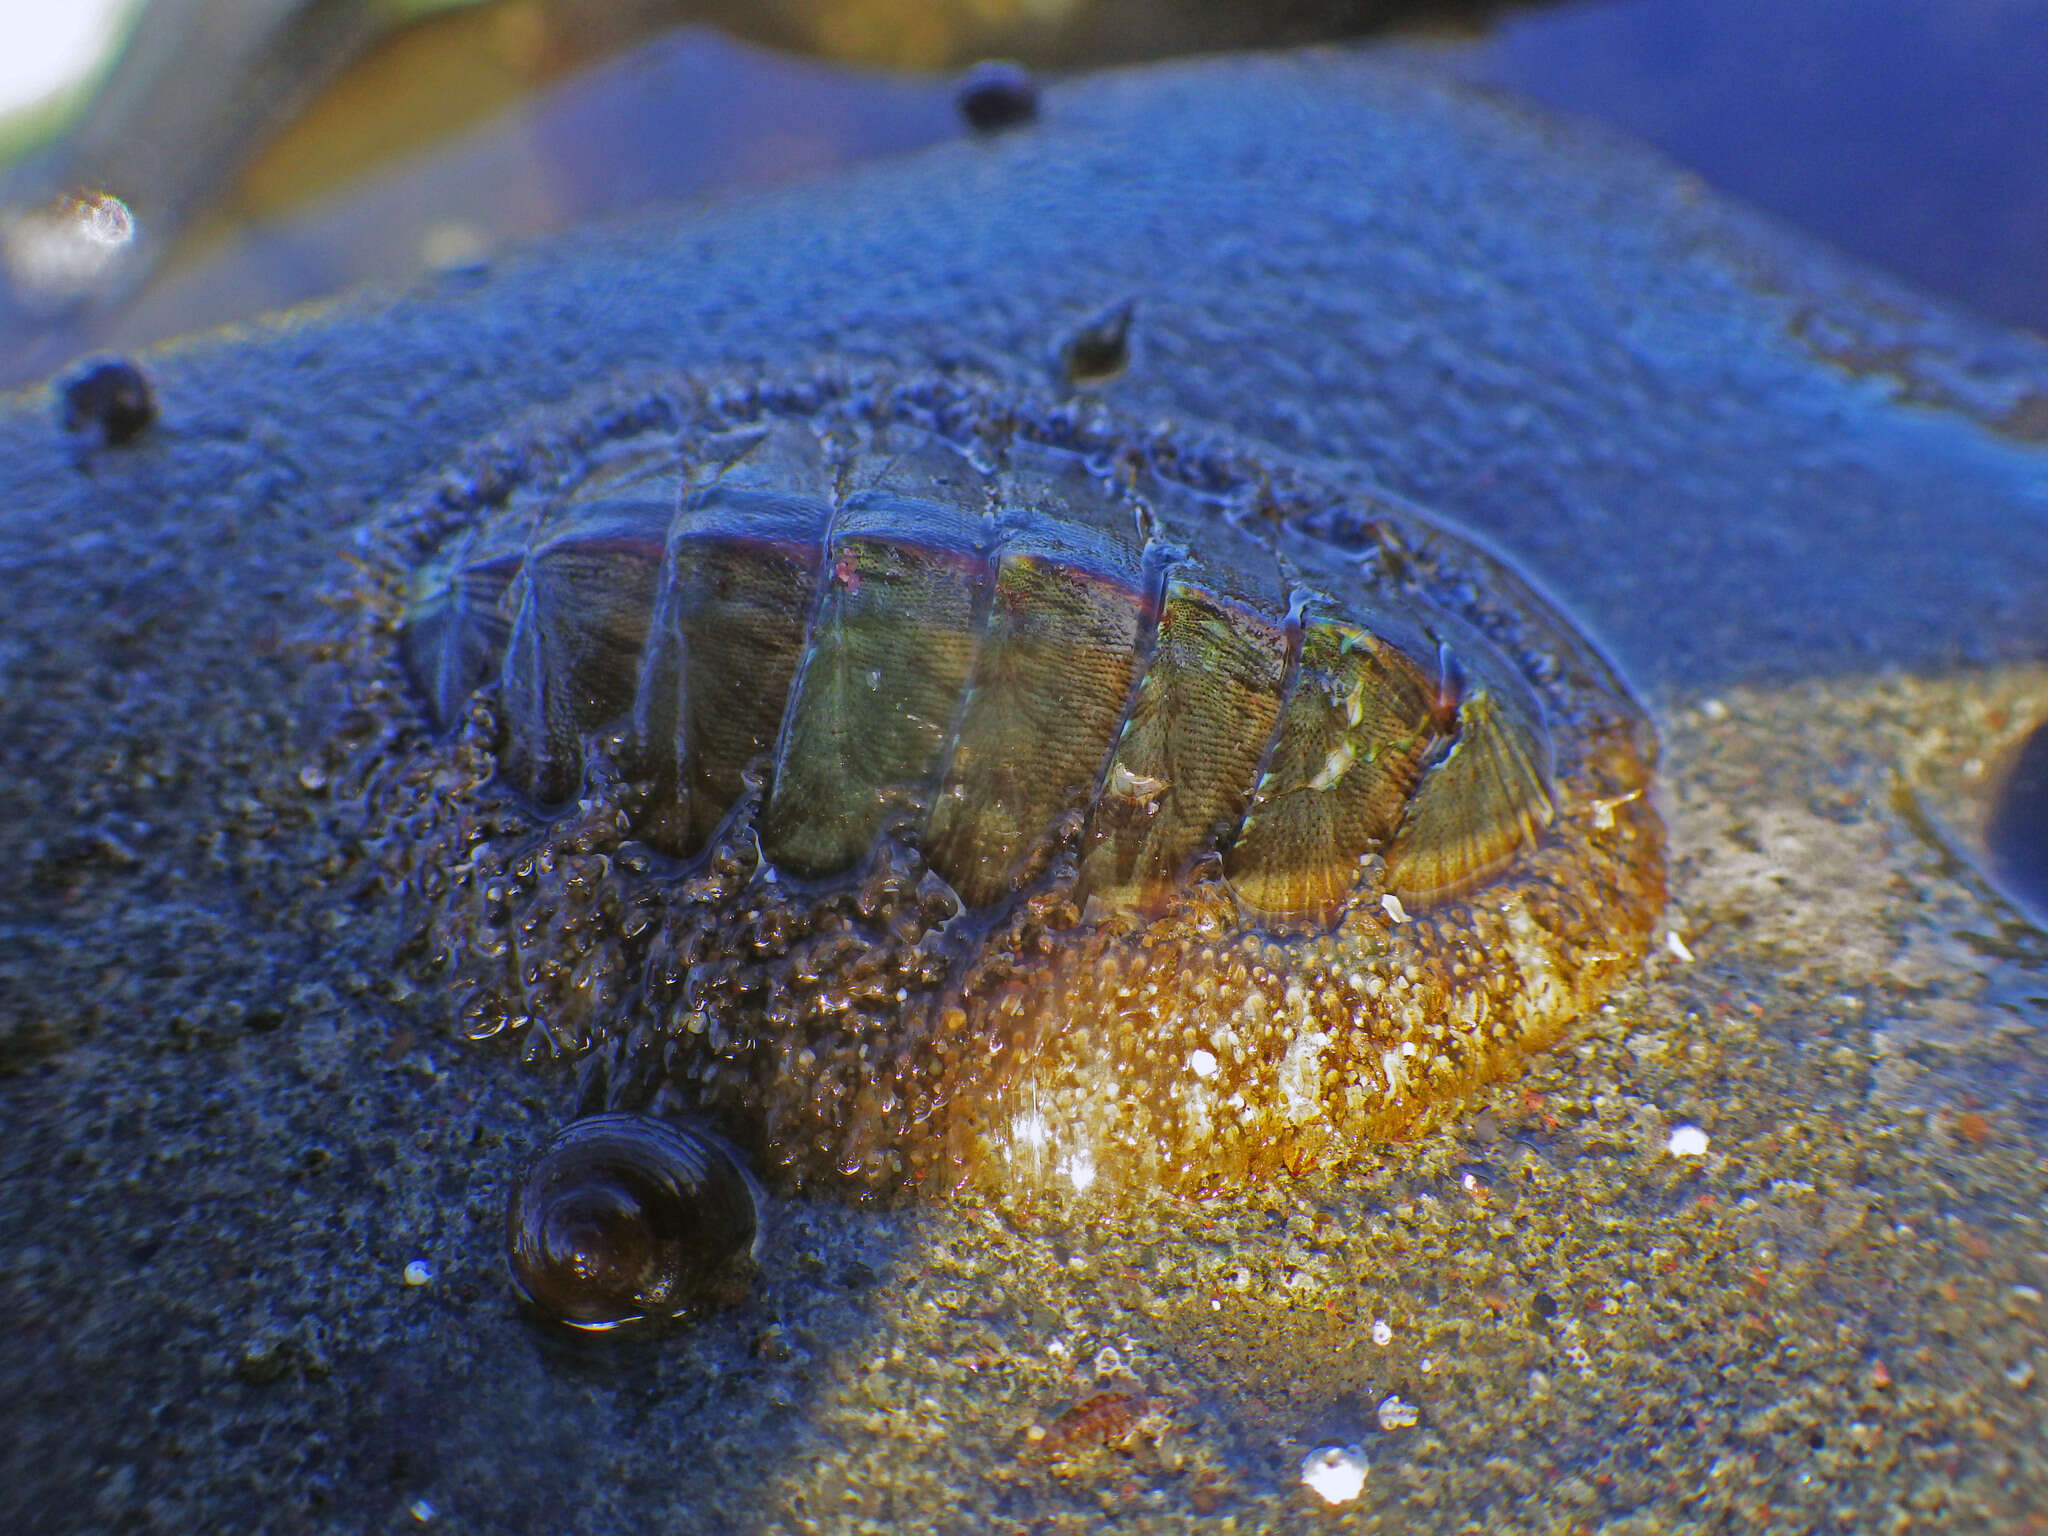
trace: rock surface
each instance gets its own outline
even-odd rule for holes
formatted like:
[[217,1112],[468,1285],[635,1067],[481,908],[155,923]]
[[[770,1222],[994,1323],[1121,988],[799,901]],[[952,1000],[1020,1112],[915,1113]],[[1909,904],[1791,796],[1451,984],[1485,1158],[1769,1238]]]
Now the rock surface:
[[[0,406],[0,1136],[0,1474],[26,1529],[1083,1529],[1321,1528],[1297,1469],[1314,1446],[1360,1444],[1371,1471],[1354,1508],[1391,1526],[1646,1530],[1682,1525],[2007,1528],[2046,1502],[2048,949],[1967,862],[1970,771],[2048,704],[2039,655],[2048,573],[2048,353],[1968,326],[1728,209],[1641,153],[1354,55],[1180,64],[1055,87],[1036,126],[717,211],[588,233],[433,290],[352,301],[146,356],[162,418],[125,449],[67,442],[40,393]],[[1071,332],[1135,296],[1128,365],[1102,388],[1127,413],[1223,425],[1418,499],[1505,548],[1608,642],[1658,718],[1674,864],[1670,938],[1636,984],[1529,1076],[1373,1168],[1092,1221],[1056,1208],[784,1206],[754,1300],[686,1336],[564,1341],[518,1316],[497,1249],[506,1180],[563,1107],[563,1084],[447,1039],[445,1001],[392,980],[392,913],[335,896],[352,852],[323,819],[304,637],[351,530],[470,440],[627,367],[700,368],[833,354],[1051,388]],[[1397,1393],[1418,1420],[1380,1429],[1373,1407]]]

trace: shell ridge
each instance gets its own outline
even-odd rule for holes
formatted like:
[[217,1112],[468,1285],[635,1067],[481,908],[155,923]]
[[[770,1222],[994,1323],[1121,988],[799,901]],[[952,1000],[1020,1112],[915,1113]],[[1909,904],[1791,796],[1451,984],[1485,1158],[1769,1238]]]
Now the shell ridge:
[[1254,765],[1250,783],[1243,796],[1243,809],[1236,822],[1220,841],[1216,851],[1227,858],[1256,812],[1259,794],[1280,747],[1282,735],[1289,717],[1289,709],[1301,682],[1304,634],[1302,619],[1302,603],[1308,594],[1298,591],[1291,595],[1285,620],[1286,658],[1278,692],[1278,705],[1264,745]]
[[[936,764],[925,788],[926,808],[921,829],[928,849],[940,814],[940,799],[952,777],[962,738],[976,701],[977,687],[987,647],[987,633],[996,602],[997,581],[1005,535],[999,520],[993,480],[969,458],[970,465],[983,474],[983,486],[980,541],[981,579],[976,583],[968,631],[972,641],[965,678],[940,745]],[[941,872],[941,878],[956,879]]]
[[541,631],[543,624],[532,595],[533,580],[529,566],[522,565],[515,589],[519,595],[501,669],[501,700],[507,716],[507,761],[518,765],[524,758],[523,789],[543,804],[551,798],[545,788],[552,775],[554,752],[550,723]]
[[[654,609],[636,683],[631,720],[632,751],[636,769],[651,779],[652,817],[669,829],[653,841],[674,852],[687,843],[692,814],[692,752],[687,730],[690,716],[689,645],[680,610],[676,536],[682,509],[679,505],[665,544]],[[686,486],[682,494],[685,503],[691,493]]]
[[[1144,586],[1132,674],[1114,732],[1104,752],[1087,805],[1083,847],[1082,878],[1075,895],[1084,900],[1091,896],[1088,867],[1108,837],[1103,825],[1116,794],[1113,782],[1123,745],[1133,729],[1159,649],[1160,627],[1168,589],[1177,570],[1191,558],[1186,547],[1149,536],[1141,548],[1140,571]],[[1157,526],[1140,519],[1141,529]]]
[[[840,466],[829,494],[831,510],[820,533],[812,564],[808,605],[799,648],[799,661],[790,682],[762,796],[761,820],[766,823],[772,814],[775,789],[784,782],[803,694],[817,654],[817,629],[829,597],[830,568],[836,532],[848,501],[844,466]],[[765,828],[760,829],[760,854],[765,861],[770,859]]]

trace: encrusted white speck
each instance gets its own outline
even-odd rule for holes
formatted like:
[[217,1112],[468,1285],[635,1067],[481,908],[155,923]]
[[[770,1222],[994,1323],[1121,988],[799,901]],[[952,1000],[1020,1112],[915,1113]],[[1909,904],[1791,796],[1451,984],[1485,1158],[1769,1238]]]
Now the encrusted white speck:
[[1084,1192],[1095,1182],[1097,1171],[1092,1153],[1087,1148],[1079,1148],[1059,1160],[1058,1167],[1060,1172],[1068,1178],[1076,1192]]
[[1376,1416],[1380,1427],[1384,1432],[1415,1427],[1420,1418],[1419,1409],[1394,1393],[1388,1396],[1379,1404]]
[[1699,1127],[1685,1123],[1672,1129],[1666,1148],[1673,1157],[1694,1158],[1706,1156],[1709,1146],[1708,1134]]
[[1334,1505],[1349,1503],[1357,1498],[1366,1481],[1368,1463],[1359,1445],[1322,1447],[1310,1452],[1301,1462],[1300,1481],[1328,1503]]
[[1321,1111],[1319,1088],[1322,1049],[1330,1042],[1331,1037],[1319,1031],[1304,1031],[1290,1041],[1280,1066],[1279,1084],[1290,1119],[1298,1124],[1313,1120]]
[[1355,750],[1347,740],[1328,753],[1320,770],[1310,781],[1308,787],[1317,792],[1327,791],[1341,779],[1352,765],[1355,755]]

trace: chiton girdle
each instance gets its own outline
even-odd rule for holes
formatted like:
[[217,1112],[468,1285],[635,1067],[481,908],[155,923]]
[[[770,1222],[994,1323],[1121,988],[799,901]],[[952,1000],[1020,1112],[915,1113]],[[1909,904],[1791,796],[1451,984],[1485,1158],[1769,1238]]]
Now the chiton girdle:
[[461,988],[468,1030],[584,1058],[586,1104],[621,1108],[679,1094],[786,1179],[880,1191],[993,1183],[1202,1187],[1348,1153],[1423,1121],[1551,1039],[1635,962],[1662,899],[1662,833],[1644,795],[1655,747],[1642,716],[1596,651],[1503,562],[1407,506],[1226,436],[1134,428],[1095,403],[1048,405],[950,377],[895,379],[824,371],[790,380],[627,389],[516,431],[365,533],[372,615],[351,662],[386,725],[366,801],[381,869],[417,903],[422,961]]

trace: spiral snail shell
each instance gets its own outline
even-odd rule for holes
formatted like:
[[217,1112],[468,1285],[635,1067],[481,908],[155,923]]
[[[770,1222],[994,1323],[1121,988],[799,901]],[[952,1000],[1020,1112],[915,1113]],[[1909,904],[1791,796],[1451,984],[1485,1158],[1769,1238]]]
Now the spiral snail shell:
[[578,1119],[562,1128],[532,1159],[509,1200],[506,1247],[516,1288],[538,1311],[570,1326],[595,1332],[650,1319],[679,1317],[738,1300],[746,1288],[761,1242],[760,1194],[753,1179],[722,1142],[695,1127],[641,1114],[607,1113]]

